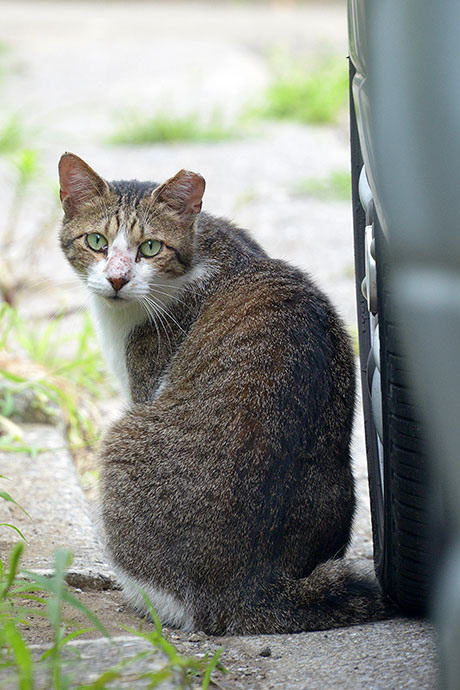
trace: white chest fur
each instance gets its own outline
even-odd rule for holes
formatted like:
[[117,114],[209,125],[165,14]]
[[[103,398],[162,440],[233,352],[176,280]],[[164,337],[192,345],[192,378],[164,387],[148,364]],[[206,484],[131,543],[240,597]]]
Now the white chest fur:
[[126,305],[111,304],[105,299],[96,295],[90,295],[90,309],[95,322],[103,354],[112,372],[118,379],[126,398],[130,399],[130,390],[128,372],[126,362],[126,346],[129,333],[138,325],[144,322],[147,318],[146,312],[142,308],[140,304],[135,302],[127,302]]

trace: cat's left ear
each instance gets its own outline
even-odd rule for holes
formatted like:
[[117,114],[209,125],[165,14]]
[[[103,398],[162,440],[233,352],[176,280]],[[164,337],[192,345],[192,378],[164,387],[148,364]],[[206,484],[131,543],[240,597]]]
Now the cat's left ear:
[[107,182],[102,178],[84,161],[74,154],[65,152],[61,157],[59,164],[60,196],[63,207],[67,216],[71,217],[79,212],[80,209],[83,205],[97,196],[102,196],[108,192],[109,188]]
[[168,206],[177,214],[184,225],[190,225],[196,216],[201,211],[202,205],[202,199],[205,189],[205,180],[200,174],[185,170],[181,170],[174,176],[154,190],[152,194],[152,199],[156,201],[160,201],[164,203]]

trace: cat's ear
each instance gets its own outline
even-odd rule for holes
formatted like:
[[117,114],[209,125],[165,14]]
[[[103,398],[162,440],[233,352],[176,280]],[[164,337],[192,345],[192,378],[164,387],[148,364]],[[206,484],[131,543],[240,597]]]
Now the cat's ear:
[[181,221],[184,225],[190,225],[193,221],[196,215],[201,211],[202,205],[202,199],[205,189],[205,179],[199,174],[185,170],[181,170],[174,176],[154,190],[152,194],[152,199],[156,201],[161,201],[171,208],[179,217]]
[[104,195],[109,190],[107,182],[102,178],[89,166],[79,157],[71,153],[64,153],[59,162],[60,198],[66,214],[71,217],[78,212],[81,206],[95,197]]

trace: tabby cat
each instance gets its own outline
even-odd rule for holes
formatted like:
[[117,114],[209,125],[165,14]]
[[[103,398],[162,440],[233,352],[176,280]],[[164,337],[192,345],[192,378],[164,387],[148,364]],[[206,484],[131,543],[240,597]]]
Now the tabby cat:
[[350,441],[355,397],[353,357],[347,335],[330,302],[304,273],[267,254],[247,233],[223,219],[200,212],[206,182],[199,174],[183,170],[162,184],[135,181],[105,182],[81,158],[66,152],[59,162],[61,197],[65,214],[60,239],[66,257],[87,286],[104,354],[120,380],[130,405],[106,434],[101,451],[102,520],[107,548],[126,598],[141,612],[145,612],[142,587],[165,624],[217,634],[279,633],[322,629],[365,622],[385,616],[386,608],[376,582],[357,572],[342,558],[349,541],[355,502],[350,459]]

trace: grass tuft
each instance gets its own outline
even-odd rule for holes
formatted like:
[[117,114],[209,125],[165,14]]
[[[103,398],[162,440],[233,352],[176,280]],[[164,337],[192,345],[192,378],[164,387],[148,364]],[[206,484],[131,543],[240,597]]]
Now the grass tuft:
[[[55,554],[54,573],[50,578],[41,574],[27,571],[20,573],[19,568],[25,545],[21,541],[12,548],[7,565],[0,562],[0,666],[4,679],[12,682],[17,681],[17,687],[23,690],[33,690],[39,680],[47,679],[46,687],[52,690],[108,690],[116,680],[127,688],[126,682],[146,681],[143,687],[154,688],[166,681],[172,682],[173,687],[180,689],[196,687],[196,680],[201,679],[201,690],[208,690],[214,670],[225,671],[218,661],[223,650],[218,650],[210,659],[207,654],[203,658],[181,655],[164,634],[156,613],[149,602],[150,612],[154,625],[153,630],[147,632],[134,629],[129,631],[149,643],[149,647],[144,651],[126,658],[114,666],[105,669],[94,679],[83,685],[78,681],[79,671],[78,651],[71,643],[86,633],[96,630],[110,640],[110,635],[98,617],[71,593],[65,581],[67,571],[73,559],[68,550],[57,550]],[[52,645],[38,658],[34,657],[23,633],[23,627],[32,625],[34,616],[46,617],[52,636]],[[76,624],[64,618],[63,611],[64,604],[82,615],[89,621],[92,627],[78,628]],[[159,669],[156,662],[161,655],[165,663]],[[136,669],[136,662],[140,662],[147,670]],[[76,657],[70,662],[69,651],[76,652]],[[155,661],[156,670],[150,670]]]
[[[10,420],[24,416],[52,418],[61,409],[67,425],[67,436],[71,449],[83,448],[96,442],[99,432],[98,425],[94,421],[97,417],[91,398],[97,398],[107,387],[105,380],[105,370],[93,327],[88,315],[84,316],[80,330],[67,337],[59,333],[59,317],[42,327],[34,323],[28,323],[9,305],[3,303],[0,307],[0,348],[4,351],[0,358],[0,417]],[[4,424],[3,429],[9,432],[0,437],[0,446],[3,450],[25,452],[20,437],[14,435],[14,424]],[[38,450],[31,448],[27,451],[32,454]]]
[[23,145],[24,139],[24,129],[22,123],[17,115],[13,115],[0,126],[0,155],[14,153]]
[[171,115],[164,113],[159,113],[152,117],[142,116],[138,114],[126,115],[120,124],[108,139],[106,143],[118,145],[145,145],[157,143],[202,142],[216,142],[231,139],[237,137],[237,127],[223,124],[222,118],[217,115],[212,116],[207,122],[203,122],[197,115],[193,114],[178,116]]
[[304,194],[325,201],[337,201],[341,200],[346,201],[350,200],[351,196],[351,177],[349,171],[336,170],[331,172],[328,176],[321,178],[309,178],[301,182],[295,187],[294,192],[298,194]]
[[347,103],[348,77],[346,59],[340,60],[336,58],[323,58],[313,70],[311,66],[290,60],[284,63],[283,67],[278,69],[276,75],[266,91],[262,105],[254,112],[262,117],[283,120],[289,120],[305,124],[334,124]]

